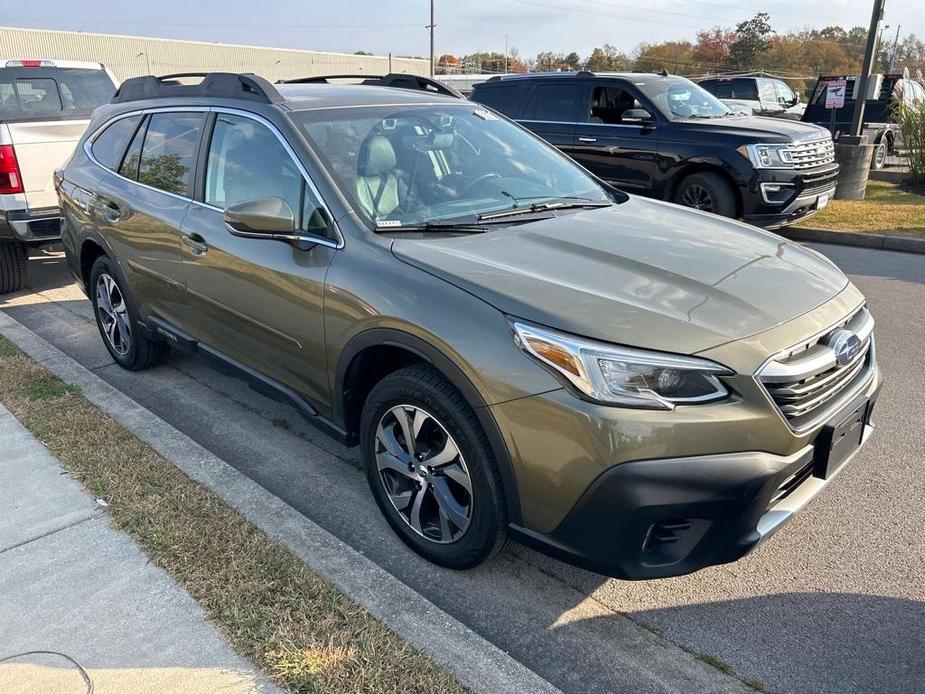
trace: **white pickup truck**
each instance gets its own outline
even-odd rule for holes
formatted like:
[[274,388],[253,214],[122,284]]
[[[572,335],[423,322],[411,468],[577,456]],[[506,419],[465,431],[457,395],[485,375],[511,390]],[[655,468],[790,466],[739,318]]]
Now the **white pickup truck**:
[[19,290],[25,281],[28,247],[52,243],[60,239],[60,212],[53,180],[54,172],[67,160],[89,123],[92,112],[98,106],[109,102],[117,84],[111,72],[101,63],[39,59],[0,59],[0,294]]

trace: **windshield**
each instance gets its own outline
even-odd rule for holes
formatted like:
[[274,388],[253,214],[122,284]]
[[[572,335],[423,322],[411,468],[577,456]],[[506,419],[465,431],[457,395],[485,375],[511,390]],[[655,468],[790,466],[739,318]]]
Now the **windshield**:
[[594,179],[559,152],[508,121],[475,104],[462,102],[466,105],[389,106],[295,112],[293,118],[312,141],[345,192],[354,200],[356,209],[379,227],[415,226],[446,220],[474,220],[484,214],[557,200],[608,201],[608,195]]
[[664,116],[671,120],[691,118],[722,118],[733,114],[731,110],[715,97],[703,88],[687,80],[661,80],[640,85],[640,89],[652,100]]
[[0,121],[59,120],[89,118],[96,107],[109,102],[116,88],[104,70],[68,68],[2,68],[0,72]]

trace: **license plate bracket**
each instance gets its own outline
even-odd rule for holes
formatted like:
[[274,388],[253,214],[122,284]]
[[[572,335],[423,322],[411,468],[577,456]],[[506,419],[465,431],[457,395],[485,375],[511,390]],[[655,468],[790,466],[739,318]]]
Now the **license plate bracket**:
[[832,477],[860,446],[866,422],[870,402],[866,400],[835,421],[835,424],[824,427],[817,438],[815,446],[816,462],[816,476],[825,479]]
[[817,200],[816,209],[821,210],[825,208],[828,205],[830,197],[828,193],[822,194],[818,196]]

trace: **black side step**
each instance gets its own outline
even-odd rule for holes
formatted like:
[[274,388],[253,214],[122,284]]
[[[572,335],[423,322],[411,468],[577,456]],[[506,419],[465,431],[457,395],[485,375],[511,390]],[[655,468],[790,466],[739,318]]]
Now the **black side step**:
[[346,430],[319,413],[314,406],[295,390],[215,349],[199,342],[194,338],[157,317],[150,317],[147,321],[147,328],[150,333],[186,353],[198,352],[213,369],[220,372],[243,381],[253,390],[275,401],[292,406],[308,421],[344,445],[351,445]]

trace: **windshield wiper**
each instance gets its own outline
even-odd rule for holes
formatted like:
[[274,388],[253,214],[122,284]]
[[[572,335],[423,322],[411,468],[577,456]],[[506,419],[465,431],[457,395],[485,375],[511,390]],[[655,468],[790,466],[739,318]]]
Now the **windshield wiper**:
[[483,233],[487,231],[484,227],[473,221],[463,222],[429,221],[424,223],[395,226],[377,226],[377,233],[433,232],[440,232],[455,231],[467,233]]
[[613,203],[609,201],[599,201],[587,199],[580,199],[569,202],[558,200],[536,203],[526,207],[515,207],[495,212],[485,213],[476,218],[478,222],[487,222],[547,211],[571,209],[584,209],[610,207]]

